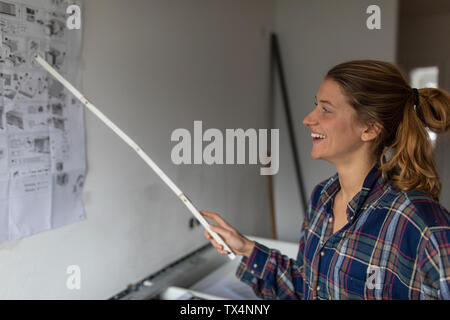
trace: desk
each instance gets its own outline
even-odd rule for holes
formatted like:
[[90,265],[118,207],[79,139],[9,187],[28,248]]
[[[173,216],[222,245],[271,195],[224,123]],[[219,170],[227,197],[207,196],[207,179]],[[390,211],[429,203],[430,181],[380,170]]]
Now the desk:
[[[214,271],[203,278],[188,289],[198,292],[216,297],[228,299],[235,299],[239,300],[244,299],[259,299],[253,292],[253,290],[247,285],[241,282],[235,277],[235,273],[241,261],[242,257],[238,256],[235,260],[227,262]],[[287,242],[249,236],[245,237],[258,242],[270,248],[276,249],[293,259],[296,259],[298,251],[298,243]]]

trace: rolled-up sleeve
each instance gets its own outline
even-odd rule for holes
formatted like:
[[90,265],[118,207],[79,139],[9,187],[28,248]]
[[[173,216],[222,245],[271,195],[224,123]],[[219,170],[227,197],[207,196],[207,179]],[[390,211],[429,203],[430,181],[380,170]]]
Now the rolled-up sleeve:
[[243,257],[239,266],[236,272],[236,277],[241,281],[248,284],[253,290],[258,297],[265,299],[302,299],[304,285],[303,281],[304,273],[302,254],[304,245],[303,236],[304,232],[302,231],[300,242],[299,252],[297,260],[291,259],[287,256],[282,254],[277,250],[268,248],[257,242],[249,258]]

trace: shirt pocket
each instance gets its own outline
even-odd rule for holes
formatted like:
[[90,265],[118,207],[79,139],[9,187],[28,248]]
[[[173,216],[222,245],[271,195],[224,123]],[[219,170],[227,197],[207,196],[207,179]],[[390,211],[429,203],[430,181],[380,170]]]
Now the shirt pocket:
[[358,274],[346,272],[342,270],[339,270],[339,283],[341,294],[340,299],[365,299],[370,300],[387,298],[388,297],[392,297],[392,290],[393,288],[395,293],[395,285],[394,289],[391,284],[382,282],[376,273],[372,272],[366,273],[358,273]]
[[339,292],[339,297],[336,297],[336,294],[333,294],[333,298],[338,298],[344,300],[360,300],[364,299],[364,294],[366,283],[366,279],[362,279],[358,278],[354,275],[348,273],[341,270],[338,271],[338,281],[340,282],[334,284],[335,290],[337,285]]

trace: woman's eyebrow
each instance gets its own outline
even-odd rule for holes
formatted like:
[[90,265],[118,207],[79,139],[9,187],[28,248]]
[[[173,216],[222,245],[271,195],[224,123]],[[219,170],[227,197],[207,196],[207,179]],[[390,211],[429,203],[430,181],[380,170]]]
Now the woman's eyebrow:
[[[326,104],[328,104],[332,106],[333,107],[335,107],[330,101],[326,100],[319,100],[319,102]],[[317,96],[315,96],[316,102],[317,100]]]

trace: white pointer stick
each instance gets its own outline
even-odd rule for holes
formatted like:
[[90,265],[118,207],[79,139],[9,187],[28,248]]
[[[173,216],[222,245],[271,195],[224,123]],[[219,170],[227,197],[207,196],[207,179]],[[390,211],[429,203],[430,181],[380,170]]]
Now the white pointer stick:
[[225,250],[229,251],[228,257],[233,260],[236,256],[228,246],[218,234],[211,230],[209,224],[203,216],[199,212],[191,202],[173,182],[153,161],[136,143],[91,103],[73,86],[42,58],[37,54],[35,58],[37,62],[60,82],[78,99],[92,112],[129,145],[154,171],[172,190],[185,205],[194,216],[217,242],[222,245]]

